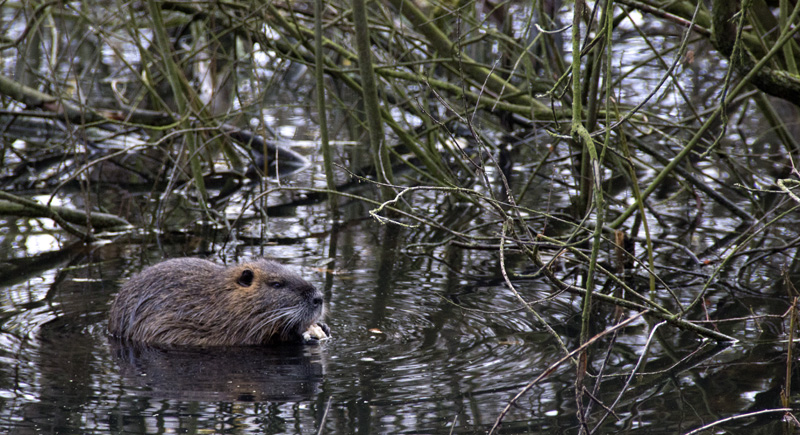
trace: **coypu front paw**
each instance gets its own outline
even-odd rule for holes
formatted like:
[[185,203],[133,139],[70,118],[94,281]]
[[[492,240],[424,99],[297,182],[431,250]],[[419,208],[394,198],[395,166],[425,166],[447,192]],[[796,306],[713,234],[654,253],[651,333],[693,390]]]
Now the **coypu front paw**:
[[317,341],[326,340],[330,338],[330,329],[327,324],[323,323],[317,323],[311,325],[302,335],[304,342]]

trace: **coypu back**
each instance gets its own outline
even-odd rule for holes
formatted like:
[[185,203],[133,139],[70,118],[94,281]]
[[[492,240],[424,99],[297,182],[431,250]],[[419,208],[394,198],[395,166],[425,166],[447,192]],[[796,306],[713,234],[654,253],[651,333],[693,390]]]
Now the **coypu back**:
[[[274,261],[259,259],[231,266],[222,266],[206,260],[194,258],[178,258],[165,261],[144,269],[123,285],[110,308],[108,329],[112,335],[121,339],[155,345],[222,346],[241,345],[254,345],[286,341],[301,341],[303,334],[323,316],[323,298],[321,292],[294,272]],[[321,325],[327,333],[327,326]]]

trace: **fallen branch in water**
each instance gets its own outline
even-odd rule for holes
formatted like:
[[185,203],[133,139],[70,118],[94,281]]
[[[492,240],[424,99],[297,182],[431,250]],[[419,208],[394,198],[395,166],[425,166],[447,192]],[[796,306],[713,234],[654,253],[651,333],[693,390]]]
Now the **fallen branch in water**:
[[105,213],[89,212],[68,207],[44,205],[32,200],[20,197],[4,192],[0,192],[0,215],[5,215],[23,217],[45,217],[53,220],[62,228],[69,233],[86,240],[93,240],[92,236],[73,226],[73,224],[84,226],[90,225],[95,228],[102,229],[117,227],[130,226],[127,221],[117,216]]

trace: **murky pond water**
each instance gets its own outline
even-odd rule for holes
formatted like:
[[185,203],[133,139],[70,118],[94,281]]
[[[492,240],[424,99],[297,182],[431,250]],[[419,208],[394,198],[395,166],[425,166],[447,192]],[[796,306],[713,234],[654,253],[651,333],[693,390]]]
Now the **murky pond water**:
[[[53,260],[26,258],[29,264],[45,264],[42,271],[20,270],[21,282],[8,283],[3,313],[3,388],[2,427],[16,433],[140,432],[205,431],[228,433],[244,431],[311,432],[321,425],[332,431],[419,432],[446,431],[454,425],[463,429],[484,426],[496,417],[499,405],[558,355],[558,348],[517,305],[515,297],[499,283],[493,273],[480,279],[453,271],[431,258],[400,255],[405,234],[362,221],[301,245],[241,248],[240,256],[268,255],[294,267],[327,294],[332,339],[319,345],[296,345],[211,351],[130,349],[106,336],[107,305],[123,281],[147,264],[186,252],[187,245],[168,246],[166,252],[120,241],[97,247],[67,247]],[[573,410],[563,409],[558,396],[569,392],[569,378],[534,395],[549,419],[571,421]],[[544,312],[549,316],[568,319],[573,309],[569,303],[555,301]],[[491,254],[465,259],[488,273],[493,269]],[[330,264],[321,260],[333,242],[340,253]],[[531,285],[521,288],[531,294],[550,290]],[[25,244],[27,236],[17,236],[17,243]]]
[[[529,312],[520,309],[517,297],[504,285],[495,252],[449,250],[433,256],[413,254],[407,247],[424,239],[414,230],[400,229],[361,219],[288,245],[238,245],[234,253],[243,258],[265,255],[289,264],[325,292],[333,338],[320,344],[217,350],[166,350],[127,348],[106,335],[107,306],[123,281],[145,266],[166,257],[205,254],[212,246],[202,235],[161,240],[161,248],[124,237],[100,246],[67,245],[39,253],[47,232],[6,233],[5,244],[16,247],[4,262],[0,372],[0,429],[12,433],[316,433],[456,433],[485,431],[492,425],[510,399],[564,355],[559,344]],[[687,351],[697,352],[697,368],[692,357],[651,359],[636,379],[624,379],[648,343],[647,323],[639,320],[620,335],[609,369],[622,373],[604,384],[604,396],[618,391],[622,383],[630,381],[638,399],[618,407],[616,416],[605,420],[603,432],[671,433],[695,427],[725,409],[740,409],[777,396],[775,377],[780,374],[780,347],[770,344],[732,351],[671,332],[650,345],[650,352],[662,355],[665,345],[684,357]],[[563,363],[523,396],[504,418],[504,432],[572,432],[577,424],[574,405],[574,368]],[[516,287],[529,300],[543,300],[537,310],[571,350],[578,345],[580,298],[553,294],[553,288],[537,281],[520,281]],[[318,206],[297,208],[294,216],[271,218],[273,228],[286,228],[286,236],[309,236],[316,227],[310,217],[325,210]],[[775,325],[765,318],[753,336],[766,337]],[[350,206],[353,216],[365,212],[356,204]],[[775,415],[758,423],[780,422]]]

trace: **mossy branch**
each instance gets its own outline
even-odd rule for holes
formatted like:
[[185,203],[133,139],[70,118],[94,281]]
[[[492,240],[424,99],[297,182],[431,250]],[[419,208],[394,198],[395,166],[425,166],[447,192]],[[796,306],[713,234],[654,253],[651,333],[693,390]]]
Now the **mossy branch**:
[[[325,4],[324,0],[314,0],[314,7],[315,15],[314,22],[315,26],[314,31],[314,43],[315,67],[314,71],[316,87],[316,102],[324,169],[326,177],[326,181],[327,189],[333,193],[336,189],[334,174],[332,153],[329,141],[327,117],[326,98],[326,90],[324,82],[324,72],[325,58],[323,48],[323,30],[322,21]],[[331,192],[328,196],[329,203],[334,216],[338,216],[338,197]]]
[[370,146],[372,150],[378,181],[384,184],[382,188],[383,199],[388,199],[392,194],[392,189],[387,185],[394,184],[388,148],[385,142],[385,137],[381,120],[381,107],[379,102],[375,76],[372,65],[370,35],[366,14],[366,0],[353,0],[353,17],[359,69],[361,74],[362,93],[364,98],[364,107],[368,129]]

